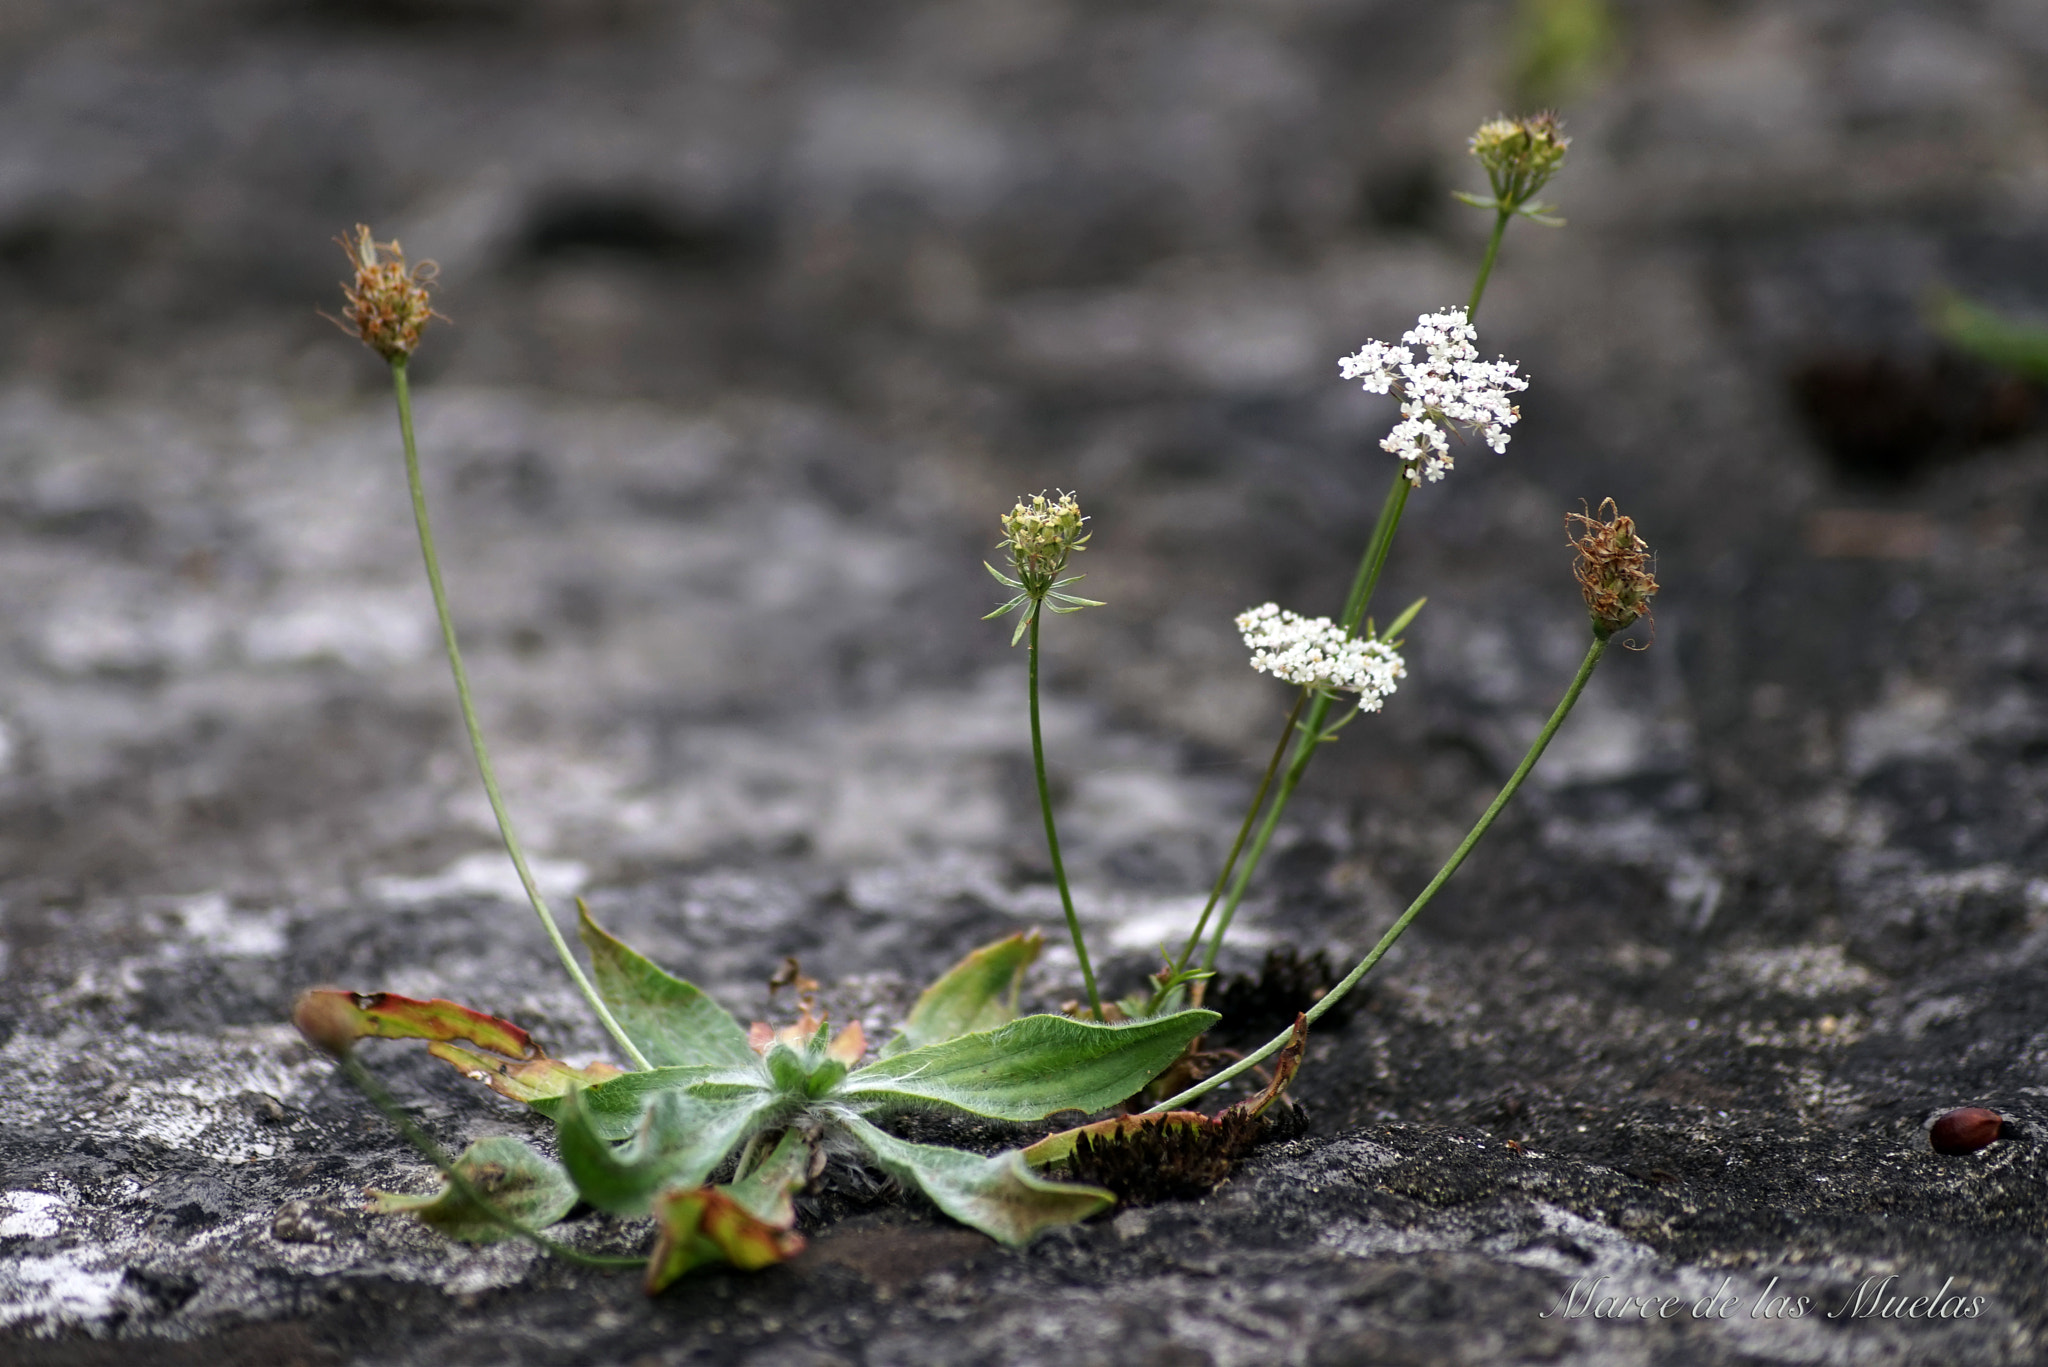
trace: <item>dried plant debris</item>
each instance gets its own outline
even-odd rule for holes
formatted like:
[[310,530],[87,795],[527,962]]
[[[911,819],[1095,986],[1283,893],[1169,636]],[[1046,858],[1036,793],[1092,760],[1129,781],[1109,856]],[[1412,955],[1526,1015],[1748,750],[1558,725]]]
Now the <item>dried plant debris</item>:
[[[1325,949],[1305,954],[1294,945],[1271,949],[1256,974],[1228,974],[1207,994],[1204,1004],[1222,1016],[1204,1041],[1213,1047],[1234,1047],[1249,1043],[1262,1043],[1289,1026],[1296,1014],[1319,1000],[1342,978]],[[1363,993],[1354,993],[1332,1006],[1318,1021],[1319,1030],[1341,1029],[1363,1000]]]
[[1190,1113],[1174,1113],[1188,1118],[1172,1123],[1142,1125],[1108,1133],[1080,1135],[1064,1167],[1066,1177],[1111,1191],[1124,1203],[1145,1204],[1204,1196],[1229,1177],[1238,1162],[1254,1148],[1266,1129],[1265,1117],[1232,1110],[1212,1118]]
[[1187,1110],[1153,1111],[1115,1117],[1051,1135],[1022,1151],[1025,1161],[1037,1167],[1060,1167],[1068,1177],[1093,1174],[1082,1180],[1115,1194],[1119,1200],[1140,1204],[1205,1195],[1223,1182],[1266,1133],[1266,1115],[1282,1098],[1302,1064],[1309,1028],[1304,1014],[1295,1014],[1287,1044],[1276,1056],[1265,1088],[1213,1117]]

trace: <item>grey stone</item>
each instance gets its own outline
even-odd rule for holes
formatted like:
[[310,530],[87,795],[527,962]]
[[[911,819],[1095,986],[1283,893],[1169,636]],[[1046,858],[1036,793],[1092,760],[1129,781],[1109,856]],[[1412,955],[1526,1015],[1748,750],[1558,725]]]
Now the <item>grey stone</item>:
[[[1048,628],[1048,739],[1083,919],[1119,987],[1200,903],[1285,706],[1243,663],[1229,617],[1266,597],[1313,614],[1339,601],[1382,496],[1387,405],[1334,382],[1334,357],[1465,294],[1484,225],[1445,193],[1476,184],[1460,140],[1503,102],[1503,8],[1316,0],[1248,6],[400,0],[369,4],[105,0],[0,15],[0,282],[0,1358],[30,1364],[667,1364],[2034,1363],[2047,1325],[2048,633],[2040,420],[1987,443],[1979,413],[1937,407],[1905,470],[1858,467],[1799,424],[1787,374],[1842,353],[1926,374],[1925,292],[1946,283],[2036,320],[2048,313],[2039,86],[2037,5],[1623,6],[1626,58],[1569,103],[1568,229],[1511,232],[1481,321],[1535,382],[1508,456],[1473,449],[1412,503],[1376,611],[1426,595],[1401,692],[1318,761],[1240,918],[1233,971],[1278,945],[1356,956],[1427,880],[1553,706],[1585,640],[1558,519],[1612,492],[1660,551],[1657,640],[1643,656],[1614,652],[1543,772],[1312,1053],[1295,1091],[1305,1113],[1207,1199],[1142,1206],[1005,1251],[847,1163],[802,1198],[808,1251],[786,1267],[694,1278],[661,1295],[506,1244],[472,1249],[361,1210],[363,1189],[428,1190],[435,1176],[283,1021],[311,983],[452,997],[518,1021],[568,1058],[605,1050],[512,887],[456,721],[410,526],[382,369],[311,312],[336,306],[334,234],[363,219],[443,265],[443,311],[414,367],[426,478],[485,723],[543,883],[752,1019],[789,954],[878,1039],[931,975],[976,944],[1033,925],[1055,940],[1025,990],[1043,1008],[1078,990],[1036,824],[1020,675],[978,567],[1017,493],[1077,484],[1095,521],[1086,588],[1111,604]],[[444,1144],[549,1127],[398,1043],[364,1054]],[[1965,1103],[2005,1114],[2009,1137],[1973,1155],[1934,1155],[1925,1124]],[[1846,1313],[1883,1292],[1983,1298],[1972,1318]],[[560,1227],[581,1248],[638,1248],[643,1227],[584,1212]],[[995,1146],[1027,1131],[910,1119],[921,1137]],[[1576,1287],[1634,1304],[1626,1318],[1557,1312]]]

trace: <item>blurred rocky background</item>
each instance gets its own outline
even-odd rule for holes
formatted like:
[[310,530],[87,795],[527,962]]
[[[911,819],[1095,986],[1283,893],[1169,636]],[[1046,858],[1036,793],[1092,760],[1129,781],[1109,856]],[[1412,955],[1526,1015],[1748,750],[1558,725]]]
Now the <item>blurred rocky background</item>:
[[[1926,319],[1942,289],[2048,326],[2048,7],[2038,0],[1095,1],[5,0],[0,20],[0,1353],[22,1363],[677,1363],[2036,1362],[2048,1320],[2048,556],[2048,406],[2038,385],[1940,341]],[[1351,957],[1383,929],[1488,799],[1566,683],[1585,640],[1561,515],[1612,494],[1661,553],[1655,646],[1611,659],[1517,807],[1315,1052],[1298,1088],[1308,1125],[1208,1201],[1151,1207],[1011,1254],[884,1193],[826,1192],[808,1213],[813,1253],[768,1275],[706,1277],[661,1299],[509,1249],[466,1251],[355,1212],[364,1183],[422,1186],[432,1177],[280,1024],[294,991],[316,981],[454,997],[525,1022],[561,1053],[601,1049],[513,891],[460,735],[410,525],[383,367],[315,312],[338,310],[339,235],[358,221],[440,263],[442,312],[414,368],[430,494],[487,729],[544,880],[745,1012],[788,953],[879,1029],[917,983],[976,942],[1057,919],[1030,786],[1021,668],[979,562],[1017,494],[1077,487],[1094,522],[1084,591],[1110,604],[1047,630],[1052,760],[1084,915],[1125,983],[1198,906],[1287,701],[1246,665],[1229,618],[1256,601],[1333,612],[1385,491],[1390,405],[1337,380],[1336,357],[1465,296],[1488,223],[1449,192],[1483,187],[1463,139],[1495,111],[1555,101],[1576,141],[1552,191],[1570,226],[1511,230],[1482,315],[1482,343],[1532,377],[1514,444],[1415,496],[1380,595],[1383,615],[1426,592],[1402,692],[1320,759],[1241,921],[1240,970],[1276,946]],[[1689,1301],[1731,1277],[1742,1315],[1656,1324],[1538,1318],[1581,1274]],[[444,1140],[535,1126],[394,1045],[376,1059]],[[1985,1296],[1973,1320],[1826,1318],[1868,1276]],[[2008,1138],[1965,1158],[1930,1153],[1925,1119],[1961,1103],[1999,1108]],[[1748,1317],[1771,1277],[1819,1304],[1800,1321]],[[1071,953],[1050,952],[1032,989],[1043,1004],[1072,992]]]

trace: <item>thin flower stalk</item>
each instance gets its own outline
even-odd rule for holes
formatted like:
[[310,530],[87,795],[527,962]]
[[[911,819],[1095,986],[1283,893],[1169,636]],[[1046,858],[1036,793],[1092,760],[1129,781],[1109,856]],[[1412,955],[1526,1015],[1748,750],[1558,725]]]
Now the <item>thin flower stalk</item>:
[[1021,608],[1021,615],[1010,644],[1027,637],[1029,716],[1035,776],[1052,870],[1093,1018],[1107,1020],[1063,863],[1044,756],[1039,693],[1040,629],[1043,608],[1062,615],[1103,604],[1061,591],[1085,576],[1061,577],[1072,554],[1086,549],[1090,534],[1076,496],[1062,491],[1055,499],[1042,493],[1020,501],[1000,519],[1005,535],[998,547],[1008,551],[1013,574],[1007,574],[984,562],[990,574],[1015,595],[984,618],[988,620]]
[[424,564],[463,720],[482,782],[505,847],[531,905],[562,964],[612,1039],[638,1071],[652,1066],[617,1020],[585,973],[565,939],[531,871],[497,781],[475,706],[453,623],[430,522],[415,439],[405,354],[390,357],[410,495]]
[[[1539,115],[1519,120],[1494,120],[1475,132],[1469,148],[1487,174],[1495,196],[1490,200],[1459,194],[1466,203],[1496,210],[1495,221],[1461,321],[1468,326],[1475,323],[1509,220],[1520,215],[1551,226],[1563,222],[1548,216],[1532,196],[1561,166],[1569,144],[1553,115]],[[1229,894],[1203,964],[1212,971],[1230,925],[1289,802],[1314,756],[1332,736],[1327,724],[1334,698],[1321,692],[1312,699],[1307,716],[1282,728],[1282,744],[1298,729],[1292,755]],[[1409,497],[1416,484],[1413,464],[1404,462],[1395,472],[1355,576],[1340,622],[1354,633],[1370,605]],[[1246,816],[1249,823],[1266,797],[1268,785],[1262,784]],[[1210,913],[1206,906],[1201,919],[1205,925]]]
[[428,287],[437,274],[431,261],[409,266],[398,242],[378,243],[367,226],[358,225],[352,238],[339,239],[354,271],[353,281],[343,286],[345,303],[342,319],[334,320],[388,362],[392,374],[410,496],[425,567],[466,730],[501,837],[524,890],[558,956],[603,1026],[638,1070],[650,1066],[589,981],[561,933],[530,870],[496,780],[475,708],[452,620],[428,513],[415,439],[407,366],[429,321],[439,316],[432,308]]
[[492,1224],[550,1254],[576,1265],[605,1269],[637,1268],[646,1262],[645,1257],[592,1254],[559,1243],[504,1212],[469,1180],[446,1150],[414,1122],[384,1086],[352,1052],[335,1055],[336,1068],[353,1083],[407,1141],[441,1173],[451,1188]]
[[[1521,786],[1580,697],[1609,645],[1609,636],[1595,635],[1570,687],[1505,785],[1431,881],[1358,964],[1304,1013],[1310,1025],[1337,1004],[1376,965],[1457,870],[1488,831]],[[1182,1109],[1220,1085],[1246,1072],[1284,1047],[1293,1035],[1292,1027],[1231,1066],[1150,1108],[1154,1112]]]

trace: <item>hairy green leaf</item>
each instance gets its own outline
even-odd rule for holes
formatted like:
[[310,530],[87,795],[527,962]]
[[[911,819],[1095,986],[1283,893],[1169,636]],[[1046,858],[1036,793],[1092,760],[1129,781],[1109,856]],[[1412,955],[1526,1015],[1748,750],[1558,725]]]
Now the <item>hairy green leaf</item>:
[[753,1059],[745,1031],[729,1013],[694,985],[672,976],[597,925],[579,898],[579,933],[592,958],[596,987],[626,1032],[654,1066],[742,1065]]
[[1049,1015],[1028,1016],[991,1031],[978,1032],[893,1055],[850,1075],[834,1095],[862,1111],[940,1104],[990,1118],[1020,1121],[1040,1119],[1061,1110],[1096,1111],[1128,1099],[1168,1065],[1219,1016],[1207,1010],[1190,1010],[1124,1025],[1108,1025]]
[[1017,1018],[1016,1003],[1024,972],[1039,957],[1044,939],[1036,929],[1015,934],[971,952],[923,991],[911,1012],[879,1053],[885,1057],[970,1033],[996,1028]]
[[944,1212],[1004,1243],[1020,1246],[1048,1227],[1078,1222],[1114,1204],[1114,1195],[1099,1188],[1051,1181],[1032,1172],[1017,1150],[984,1156],[950,1148],[913,1143],[892,1136],[856,1116],[843,1116],[840,1122],[886,1172],[919,1188]]
[[[751,1068],[693,1067],[662,1068],[623,1074],[602,1083],[580,1089],[578,1096],[592,1130],[605,1139],[622,1140],[635,1135],[651,1097],[668,1090],[680,1091],[696,1101],[737,1105],[768,1096],[770,1089],[767,1077],[757,1059]],[[563,1096],[536,1099],[528,1103],[536,1110],[554,1120],[563,1112]]]
[[[567,1172],[515,1137],[497,1136],[476,1141],[456,1160],[455,1170],[502,1214],[531,1228],[543,1228],[562,1219],[577,1202],[577,1191]],[[516,1236],[444,1180],[443,1190],[431,1196],[371,1191],[372,1209],[380,1213],[408,1212],[449,1237],[473,1243],[492,1243]]]
[[624,1216],[647,1215],[656,1192],[666,1187],[700,1185],[732,1148],[745,1138],[774,1102],[768,1097],[719,1102],[707,1101],[675,1089],[654,1094],[633,1140],[616,1149],[595,1125],[579,1092],[563,1098],[556,1117],[559,1157],[583,1198],[601,1210]]

